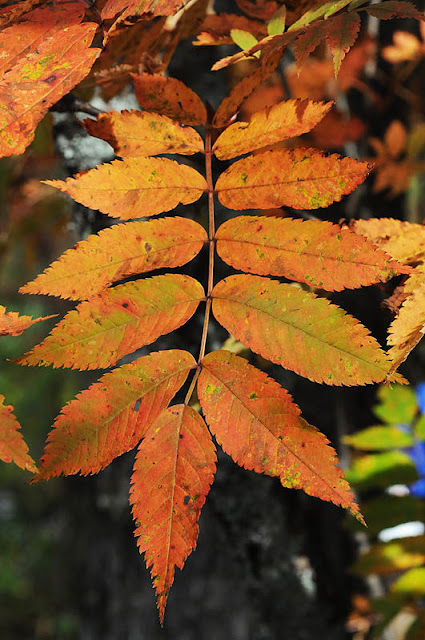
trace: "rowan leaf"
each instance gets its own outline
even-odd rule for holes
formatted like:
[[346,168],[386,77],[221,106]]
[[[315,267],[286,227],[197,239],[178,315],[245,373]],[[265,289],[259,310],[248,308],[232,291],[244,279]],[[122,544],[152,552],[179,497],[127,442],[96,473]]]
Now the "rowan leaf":
[[20,426],[13,412],[13,408],[5,404],[5,400],[4,396],[0,394],[0,459],[8,463],[13,462],[20,468],[33,472],[37,470],[34,462],[28,453],[28,448],[24,440],[20,431]]
[[[197,255],[207,240],[207,235],[203,227],[192,220],[178,217],[171,217],[149,221],[133,222],[117,225],[103,230],[97,235],[92,235],[86,240],[78,243],[74,248],[67,251],[55,262],[34,280],[21,288],[21,293],[54,295],[74,300],[83,300],[89,298],[107,287],[114,282],[134,274],[143,273],[156,269],[177,267],[187,263]],[[115,250],[111,256],[111,246]]]
[[39,5],[43,4],[43,0],[22,0],[16,4],[8,6],[3,6],[0,10],[0,29],[3,29],[12,23],[25,14],[36,8]]
[[401,264],[391,260],[389,256],[372,244],[354,233],[326,221],[304,221],[281,218],[250,216],[240,216],[229,220],[220,226],[216,233],[217,251],[221,258],[236,269],[255,274],[281,276],[306,283],[311,286],[331,291],[339,291],[345,288],[355,288],[386,280],[397,274],[405,272],[405,267]]
[[175,567],[182,569],[187,557],[195,547],[198,534],[198,518],[214,477],[216,457],[214,445],[205,423],[193,408],[183,405],[176,405],[163,412],[151,427],[140,445],[134,467],[130,497],[133,515],[137,525],[135,534],[140,552],[145,554],[146,566],[151,568],[151,574],[156,591],[160,620],[162,624],[169,591],[174,579]]
[[28,328],[34,324],[55,317],[55,315],[46,316],[33,319],[31,316],[20,315],[16,312],[6,312],[6,308],[0,305],[0,336],[4,336],[8,335],[13,336],[19,336]]
[[425,566],[413,568],[407,571],[399,577],[391,584],[390,591],[391,593],[405,596],[411,596],[421,597],[425,595]]
[[409,263],[415,263],[425,261],[425,226],[390,218],[374,218],[367,220],[361,220],[353,221],[350,226],[356,233],[360,233],[377,244],[387,253],[397,260]]
[[180,203],[189,204],[199,199],[207,187],[204,177],[193,168],[165,158],[149,158],[139,157],[113,161],[64,181],[54,180],[44,182],[68,194],[76,201],[86,206],[98,209],[104,213],[124,220],[154,215],[173,209]]
[[142,156],[153,156],[161,154],[176,153],[184,155],[191,155],[198,152],[202,152],[204,148],[203,140],[197,132],[190,127],[184,127],[164,116],[154,113],[133,111],[113,112],[100,114],[96,120],[86,119],[83,124],[90,135],[100,138],[106,141],[113,147],[116,154],[121,157]]
[[268,145],[272,145],[283,140],[300,135],[309,131],[322,119],[332,106],[333,102],[316,102],[309,100],[301,100],[291,99],[277,104],[253,114],[249,123],[243,122],[238,122],[231,125],[219,136],[214,145],[213,151],[220,160],[233,158]]
[[84,11],[80,2],[62,4],[58,3],[53,7],[49,6],[36,9],[25,14],[19,23],[3,30],[0,34],[0,47],[2,54],[0,61],[0,78],[18,62],[20,58],[33,52],[48,38],[57,34],[75,24],[80,23],[84,15]]
[[202,361],[202,369],[198,381],[198,395],[202,409],[210,429],[219,443],[235,462],[244,468],[268,475],[279,477],[283,486],[303,490],[310,495],[341,505],[362,521],[362,516],[341,470],[338,466],[335,451],[330,447],[326,437],[300,417],[300,411],[288,392],[265,374],[247,363],[244,359],[225,351],[216,351],[207,355]]
[[178,350],[168,350],[150,354],[106,374],[64,407],[54,423],[49,435],[36,480],[43,480],[63,474],[68,475],[80,473],[84,475],[97,473],[111,463],[112,460],[135,447],[184,383],[190,370],[197,364],[189,352]]
[[[267,57],[259,64],[254,71],[240,81],[232,90],[229,95],[221,102],[215,114],[213,121],[213,125],[218,128],[225,126],[238,110],[240,106],[250,94],[264,82],[273,72],[277,66],[281,58],[282,54],[280,50]],[[215,69],[216,65],[212,68]]]
[[174,78],[169,78],[156,74],[143,73],[139,75],[131,74],[133,79],[134,84],[135,94],[142,108],[151,111],[164,115],[183,124],[192,125],[201,125],[207,123],[207,113],[204,105],[196,93],[190,89],[180,81]]
[[230,31],[235,28],[250,32],[258,39],[267,35],[267,31],[265,25],[257,21],[244,16],[223,13],[216,15],[207,15],[199,28],[197,38],[192,44],[196,46],[208,46],[222,44],[234,44],[230,35]]
[[[97,25],[90,23],[85,23],[63,28],[41,42],[34,51],[18,61],[16,65],[5,74],[0,84],[0,102],[3,106],[0,110],[0,156],[8,156],[22,153],[33,139],[36,127],[49,108],[68,92],[88,74],[100,50],[90,47]],[[13,28],[19,29],[19,25]]]
[[122,357],[154,341],[160,336],[170,332],[183,325],[195,312],[204,295],[202,286],[191,277],[177,274],[167,274],[120,285],[105,291],[85,302],[80,303],[75,310],[69,312],[45,340],[18,360],[18,364],[62,366],[77,369],[86,369],[105,368],[116,363]]
[[213,289],[213,313],[217,320],[238,340],[265,358],[312,380],[332,385],[359,385],[382,381],[388,373],[391,363],[367,329],[357,320],[323,298],[288,284],[281,284],[271,279],[248,275],[234,275],[220,281]]
[[366,7],[365,6],[365,11],[371,15],[382,20],[394,18],[415,18],[421,20],[423,19],[423,15],[416,8],[412,2],[401,0],[386,0],[386,1]]
[[329,17],[346,6],[349,5],[351,0],[329,0],[329,1],[320,3],[317,7],[315,7],[303,14],[301,18],[296,22],[292,24],[289,30],[296,30],[302,27],[306,27],[316,20],[325,17]]
[[183,0],[107,0],[101,12],[102,19],[107,20],[113,18],[120,13],[119,19],[123,20],[128,17],[149,14],[150,18],[154,16],[166,16],[174,14],[185,5]]
[[288,206],[298,209],[312,209],[329,206],[330,204],[341,200],[342,196],[351,192],[365,179],[371,168],[366,162],[359,162],[351,158],[343,158],[336,154],[325,156],[320,150],[297,148],[265,151],[237,161],[221,174],[216,184],[219,200],[226,207],[238,210],[252,208],[266,209],[284,206]]

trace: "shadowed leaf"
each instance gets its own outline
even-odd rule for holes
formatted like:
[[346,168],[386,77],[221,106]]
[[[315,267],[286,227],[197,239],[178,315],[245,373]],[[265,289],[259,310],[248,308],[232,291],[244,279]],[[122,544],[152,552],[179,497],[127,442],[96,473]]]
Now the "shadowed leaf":
[[13,407],[4,404],[5,400],[4,396],[0,394],[0,460],[8,463],[13,462],[19,467],[32,472],[36,472],[36,467],[34,462],[28,454],[28,448],[24,440],[20,431],[20,425],[13,413]]

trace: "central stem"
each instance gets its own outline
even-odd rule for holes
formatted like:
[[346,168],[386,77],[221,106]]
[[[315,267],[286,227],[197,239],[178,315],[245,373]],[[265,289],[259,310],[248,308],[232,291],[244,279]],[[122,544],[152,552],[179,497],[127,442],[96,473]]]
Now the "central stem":
[[200,350],[197,363],[197,368],[185,399],[185,405],[189,402],[201,369],[200,364],[205,355],[212,301],[212,294],[214,274],[215,227],[214,210],[214,190],[212,174],[212,129],[208,125],[206,129],[205,148],[205,164],[208,199],[208,217],[209,221],[208,230],[209,258],[208,256],[208,277],[205,314],[201,339]]

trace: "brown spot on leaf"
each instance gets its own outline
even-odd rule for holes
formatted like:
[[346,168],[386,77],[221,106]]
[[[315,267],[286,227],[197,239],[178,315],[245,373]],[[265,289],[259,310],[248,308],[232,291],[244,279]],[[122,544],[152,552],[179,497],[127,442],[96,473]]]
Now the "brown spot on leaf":
[[57,78],[56,75],[51,75],[44,81],[49,84],[53,84]]

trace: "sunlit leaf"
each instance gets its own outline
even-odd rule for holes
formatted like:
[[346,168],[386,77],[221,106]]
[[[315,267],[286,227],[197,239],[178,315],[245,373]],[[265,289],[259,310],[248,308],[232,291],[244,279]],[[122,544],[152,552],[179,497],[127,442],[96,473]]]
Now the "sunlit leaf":
[[391,586],[391,592],[395,594],[405,595],[424,596],[425,594],[425,567],[417,567],[411,569],[398,578]]
[[34,324],[54,317],[54,315],[41,317],[34,319],[30,316],[21,315],[16,312],[6,312],[6,308],[0,305],[0,336],[4,336],[8,335],[13,336],[17,336],[23,333],[28,328]]
[[[100,231],[99,235],[92,235],[65,253],[33,281],[22,287],[19,292],[25,293],[54,295],[75,300],[82,300],[90,297],[116,281],[137,273],[144,273],[155,269],[181,266],[194,258],[207,240],[206,232],[199,224],[189,219],[177,217],[171,217],[149,221],[133,222],[117,225]],[[115,250],[112,257],[111,246]]]
[[80,303],[75,310],[69,312],[44,341],[18,360],[19,364],[61,366],[80,369],[105,368],[115,363],[121,358],[145,345],[153,343],[159,336],[170,332],[184,324],[195,312],[204,295],[202,286],[194,279],[184,275],[168,274],[119,285],[105,291],[85,302]]
[[202,362],[202,370],[198,380],[198,394],[202,409],[212,433],[223,448],[239,465],[267,475],[279,477],[283,486],[303,490],[310,495],[318,497],[349,509],[351,513],[361,519],[357,505],[341,470],[337,465],[337,460],[334,450],[328,446],[328,439],[315,428],[301,418],[299,409],[287,392],[264,373],[251,366],[244,359],[225,351],[216,351],[207,355]]
[[337,155],[326,156],[318,149],[290,149],[270,150],[247,157],[236,162],[219,177],[216,184],[219,200],[226,207],[238,210],[250,208],[266,209],[283,206],[288,206],[299,209],[313,209],[328,206],[332,203],[341,200],[342,196],[352,192],[366,177],[370,169],[366,162],[359,162],[350,158],[342,158]]
[[317,297],[312,293],[265,278],[248,275],[233,275],[219,282],[213,289],[213,312],[217,320],[237,339],[264,357],[314,381],[334,385],[360,385],[382,380],[391,364],[378,344],[365,327],[338,307],[329,303],[326,299]]
[[304,282],[314,287],[337,291],[346,288],[354,288],[385,280],[403,271],[403,265],[392,261],[374,245],[338,226],[324,221],[306,221],[268,217],[240,216],[229,220],[219,227],[216,234],[218,253],[223,260],[237,269],[255,274],[281,276]]
[[391,484],[404,483],[410,483],[417,479],[417,474],[415,466],[411,459],[405,452],[398,451],[389,452],[365,455],[354,460],[349,470],[346,471],[347,480],[361,490],[370,487],[386,487]]
[[44,182],[68,194],[77,202],[124,220],[154,215],[173,209],[180,203],[189,204],[199,199],[206,188],[206,182],[202,175],[190,167],[165,158],[149,158],[139,157],[113,161],[64,181],[54,180]]
[[357,449],[364,450],[382,450],[407,447],[413,445],[413,438],[411,434],[391,425],[375,425],[367,428],[348,436],[344,436],[344,441],[348,444]]
[[135,447],[184,383],[190,370],[196,363],[189,352],[177,350],[170,350],[150,354],[106,374],[64,407],[55,421],[49,436],[36,480],[46,479],[63,474],[67,475],[80,473],[84,475],[97,473],[108,465],[116,457]]
[[401,385],[381,385],[378,390],[377,395],[379,403],[375,405],[373,409],[374,413],[379,419],[388,424],[410,424],[417,413],[417,403],[415,393],[412,387]]
[[132,477],[130,501],[137,526],[135,532],[140,552],[144,552],[147,566],[151,568],[151,574],[158,598],[159,615],[162,623],[169,590],[174,580],[175,567],[182,569],[187,557],[195,547],[198,533],[198,518],[213,479],[216,458],[214,445],[205,423],[195,410],[188,406],[176,405],[163,412],[152,425],[139,447]]
[[13,412],[13,408],[5,404],[5,400],[4,396],[0,394],[0,460],[8,463],[13,462],[22,469],[34,472],[37,470],[34,462],[28,453],[28,448],[20,431],[20,426]]

